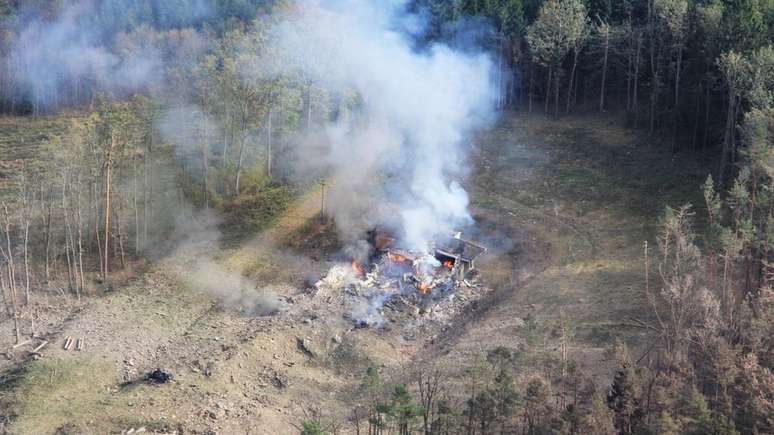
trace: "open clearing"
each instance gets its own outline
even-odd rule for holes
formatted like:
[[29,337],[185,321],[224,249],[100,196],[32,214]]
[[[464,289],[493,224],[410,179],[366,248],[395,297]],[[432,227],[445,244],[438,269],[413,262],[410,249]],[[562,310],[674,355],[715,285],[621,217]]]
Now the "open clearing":
[[[9,351],[0,382],[0,413],[5,412],[9,433],[115,433],[138,428],[157,432],[274,434],[292,432],[312,407],[318,406],[342,422],[355,400],[362,373],[370,363],[380,367],[386,377],[417,361],[430,360],[467,364],[473,355],[499,345],[521,349],[524,358],[548,358],[556,347],[554,330],[560,319],[567,319],[576,334],[569,354],[599,376],[609,374],[603,351],[618,338],[640,349],[646,348],[641,331],[625,325],[629,317],[647,317],[643,296],[642,241],[655,242],[656,221],[665,204],[699,203],[699,185],[707,173],[689,157],[674,156],[643,141],[608,118],[578,117],[555,120],[510,114],[497,127],[477,137],[474,155],[476,166],[466,184],[479,234],[470,234],[492,248],[481,264],[481,281],[495,290],[456,319],[451,327],[408,340],[395,329],[352,329],[350,321],[324,316],[327,301],[304,293],[305,284],[330,266],[332,243],[323,246],[311,221],[318,211],[318,192],[308,192],[271,229],[248,241],[219,249],[213,260],[224,268],[278,292],[288,308],[274,316],[253,316],[222,308],[211,296],[188,288],[181,278],[196,260],[194,253],[166,258],[139,279],[102,297],[91,299],[71,315],[60,315],[47,326],[50,342],[38,360],[30,359],[27,347]],[[158,386],[136,381],[158,366],[172,371],[175,381]],[[65,336],[85,338],[85,349],[78,351],[61,349]],[[298,347],[299,338],[309,344],[311,354]],[[311,241],[298,236],[311,233]],[[299,250],[313,258],[300,258]]]

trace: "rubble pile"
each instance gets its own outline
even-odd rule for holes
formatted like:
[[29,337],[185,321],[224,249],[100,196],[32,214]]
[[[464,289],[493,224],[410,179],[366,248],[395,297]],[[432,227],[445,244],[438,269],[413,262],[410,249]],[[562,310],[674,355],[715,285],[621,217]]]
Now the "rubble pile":
[[474,267],[474,259],[486,250],[478,244],[461,240],[457,234],[451,241],[434,248],[433,254],[419,255],[410,251],[395,249],[388,245],[375,250],[368,264],[362,264],[354,260],[349,267],[341,264],[333,266],[323,278],[315,284],[315,292],[326,296],[330,302],[335,297],[350,309],[343,315],[352,321],[354,328],[383,327],[386,321],[409,320],[415,323],[428,319],[440,323],[447,323],[466,301],[478,298],[483,292],[477,281],[478,274]]

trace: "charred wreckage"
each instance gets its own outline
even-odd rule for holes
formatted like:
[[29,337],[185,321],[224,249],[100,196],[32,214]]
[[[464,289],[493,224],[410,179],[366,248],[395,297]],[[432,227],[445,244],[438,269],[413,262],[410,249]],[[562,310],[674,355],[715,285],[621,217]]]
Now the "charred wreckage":
[[319,290],[325,288],[332,290],[344,288],[344,298],[349,300],[352,309],[348,316],[356,328],[380,326],[384,323],[383,309],[400,306],[406,308],[413,306],[417,312],[425,312],[430,306],[438,309],[439,305],[455,303],[455,299],[464,300],[465,296],[457,293],[462,287],[473,288],[477,277],[476,261],[487,249],[479,243],[463,239],[460,231],[445,239],[433,243],[427,253],[419,253],[397,247],[396,238],[386,231],[374,230],[369,233],[368,241],[371,249],[367,259],[362,262],[351,260],[351,267],[335,266],[314,286]]

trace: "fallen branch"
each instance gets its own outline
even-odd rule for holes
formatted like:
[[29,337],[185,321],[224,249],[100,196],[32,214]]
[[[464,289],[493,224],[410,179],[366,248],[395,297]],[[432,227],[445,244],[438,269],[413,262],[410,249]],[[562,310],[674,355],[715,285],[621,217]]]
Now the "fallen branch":
[[41,343],[30,352],[34,353],[37,353],[44,347],[48,344],[48,341],[44,341]]
[[16,344],[11,347],[14,349],[15,349],[25,345],[31,342],[33,340],[29,339],[24,341],[23,341]]

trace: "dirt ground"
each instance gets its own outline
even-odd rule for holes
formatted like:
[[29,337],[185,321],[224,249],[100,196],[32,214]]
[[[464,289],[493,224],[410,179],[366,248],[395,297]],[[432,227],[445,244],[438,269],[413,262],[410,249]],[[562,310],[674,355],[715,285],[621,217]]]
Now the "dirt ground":
[[[699,185],[706,174],[690,156],[674,156],[643,141],[609,118],[577,117],[556,120],[509,114],[497,127],[478,136],[473,147],[475,167],[466,183],[477,225],[473,236],[491,249],[479,264],[482,284],[494,290],[469,305],[449,325],[407,336],[400,327],[352,329],[352,322],[337,315],[337,297],[304,290],[332,265],[337,245],[325,225],[315,222],[320,192],[308,192],[269,230],[250,241],[225,247],[203,247],[220,267],[279,294],[283,306],[277,315],[248,314],[224,305],[210,294],[189,288],[184,278],[200,253],[192,251],[161,260],[139,279],[102,297],[60,304],[55,294],[46,306],[56,306],[40,325],[41,335],[51,342],[33,359],[30,345],[11,350],[10,341],[0,341],[0,349],[9,349],[0,367],[0,429],[15,434],[77,433],[97,434],[136,431],[167,433],[277,434],[294,432],[302,420],[321,408],[327,420],[337,420],[344,434],[351,430],[348,420],[365,367],[378,366],[387,378],[429,361],[462,367],[478,354],[501,344],[521,351],[526,366],[556,356],[556,327],[561,321],[572,326],[570,356],[602,380],[610,374],[604,351],[618,338],[638,349],[646,349],[643,332],[629,326],[629,319],[647,316],[642,293],[643,241],[655,242],[656,221],[665,204],[699,203]],[[156,386],[142,381],[143,374],[161,366],[175,375],[172,382]],[[62,344],[67,336],[84,339],[84,350],[64,350]],[[10,325],[2,324],[2,340],[9,338]]]

